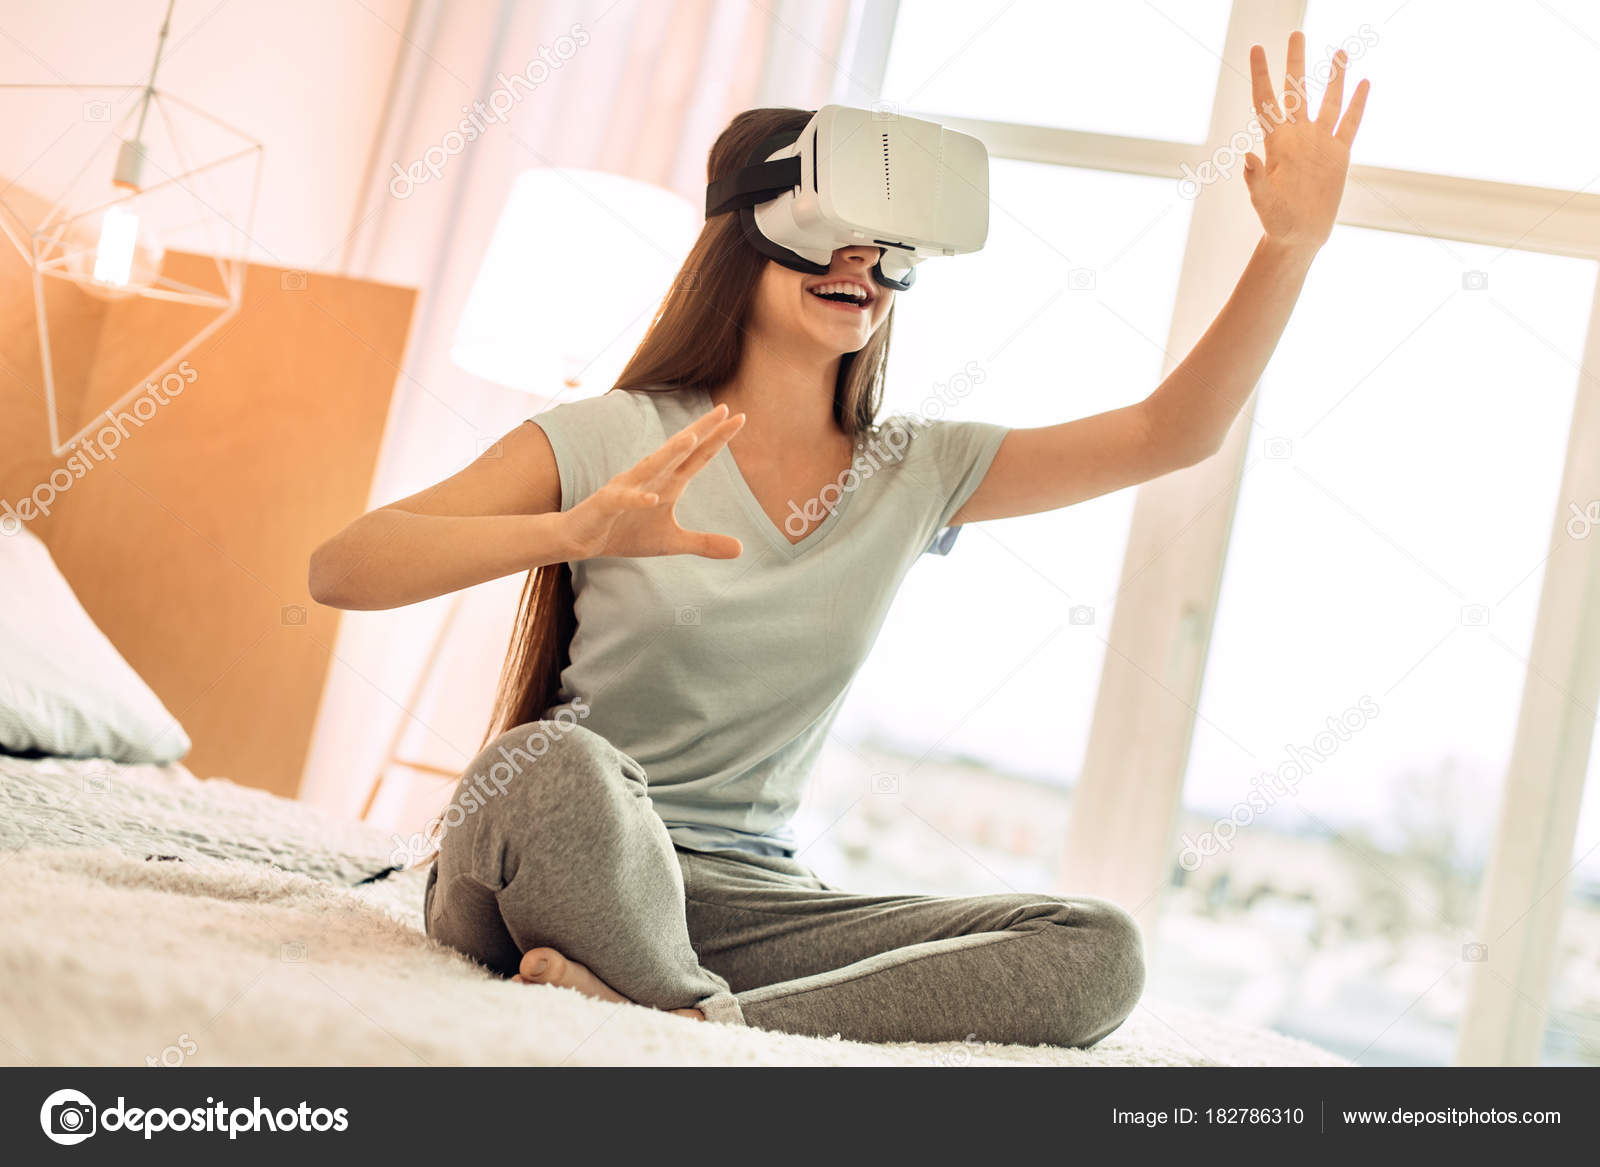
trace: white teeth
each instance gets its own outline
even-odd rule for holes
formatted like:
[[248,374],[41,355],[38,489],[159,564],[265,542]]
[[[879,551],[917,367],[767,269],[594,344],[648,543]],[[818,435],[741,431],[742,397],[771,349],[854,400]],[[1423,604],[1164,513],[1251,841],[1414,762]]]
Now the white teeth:
[[845,293],[853,296],[860,302],[865,302],[868,298],[868,292],[859,284],[840,282],[834,282],[816,286],[809,290],[814,294]]

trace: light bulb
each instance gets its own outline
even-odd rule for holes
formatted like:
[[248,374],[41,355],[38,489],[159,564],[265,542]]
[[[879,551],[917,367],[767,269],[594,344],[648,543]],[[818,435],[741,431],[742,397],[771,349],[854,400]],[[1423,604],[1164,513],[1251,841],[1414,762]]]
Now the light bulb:
[[119,206],[112,206],[104,213],[95,258],[93,274],[96,281],[126,288],[131,279],[139,228],[139,219],[135,211]]
[[154,284],[160,276],[164,250],[133,202],[125,200],[108,206],[97,216],[84,217],[72,231],[66,250],[66,275],[83,290],[100,298],[118,298],[135,293]]

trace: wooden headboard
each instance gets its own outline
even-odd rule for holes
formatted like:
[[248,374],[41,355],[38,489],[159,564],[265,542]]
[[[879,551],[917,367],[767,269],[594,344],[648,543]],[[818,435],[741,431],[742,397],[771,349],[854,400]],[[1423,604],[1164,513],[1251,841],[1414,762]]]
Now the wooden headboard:
[[[250,264],[240,310],[184,357],[194,377],[103,459],[79,458],[86,470],[64,490],[42,492],[52,511],[30,521],[94,620],[186,728],[195,745],[185,764],[199,776],[219,776],[293,797],[298,788],[337,629],[338,613],[311,602],[306,590],[307,559],[316,544],[365,508],[414,304],[414,289]],[[28,269],[11,254],[0,263],[0,499],[16,506],[67,466],[72,456],[52,454]],[[65,441],[145,371],[126,369],[130,335],[144,342],[163,316],[129,300],[108,310],[63,312],[51,325],[83,332],[68,349],[97,365],[75,400],[57,401]],[[199,282],[216,266],[201,256],[168,254],[162,271]]]

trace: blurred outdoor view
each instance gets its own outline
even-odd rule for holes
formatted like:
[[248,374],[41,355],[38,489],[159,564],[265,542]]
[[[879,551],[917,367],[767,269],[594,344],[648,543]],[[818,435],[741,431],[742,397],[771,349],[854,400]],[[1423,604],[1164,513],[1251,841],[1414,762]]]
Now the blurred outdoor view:
[[[1486,940],[1473,933],[1553,524],[1569,507],[1557,496],[1596,273],[1588,261],[1341,227],[1322,254],[1259,398],[1159,922],[1149,934],[1150,994],[1303,1038],[1367,1065],[1450,1062],[1469,964]],[[806,863],[849,888],[957,893],[1058,891],[1072,791],[1084,754],[1134,498],[1129,490],[1060,512],[964,528],[950,554],[918,562],[850,696],[797,826]],[[889,407],[1019,426],[1047,424],[1137,401],[1157,383],[1191,208],[1170,180],[996,160],[991,243],[981,254],[928,264],[896,310]],[[1544,1057],[1550,1064],[1600,1063],[1600,778],[1592,776],[1573,863]],[[1302,779],[1210,859],[1182,864],[1183,838],[1198,838],[1290,760]]]

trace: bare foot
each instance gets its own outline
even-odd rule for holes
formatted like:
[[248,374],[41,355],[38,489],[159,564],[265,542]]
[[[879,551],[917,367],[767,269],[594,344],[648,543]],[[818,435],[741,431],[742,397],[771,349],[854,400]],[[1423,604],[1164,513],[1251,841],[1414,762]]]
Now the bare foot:
[[[622,1003],[635,1003],[614,990],[585,966],[566,957],[553,948],[538,948],[527,951],[521,960],[518,973],[510,979],[518,983],[551,985],[573,989],[582,994],[599,1000]],[[669,1010],[675,1015],[704,1021],[704,1013],[694,1008]]]
[[520,963],[519,973],[512,979],[520,983],[552,985],[569,988],[596,999],[613,1002],[632,1003],[579,963],[568,959],[553,948],[536,948],[525,953]]

